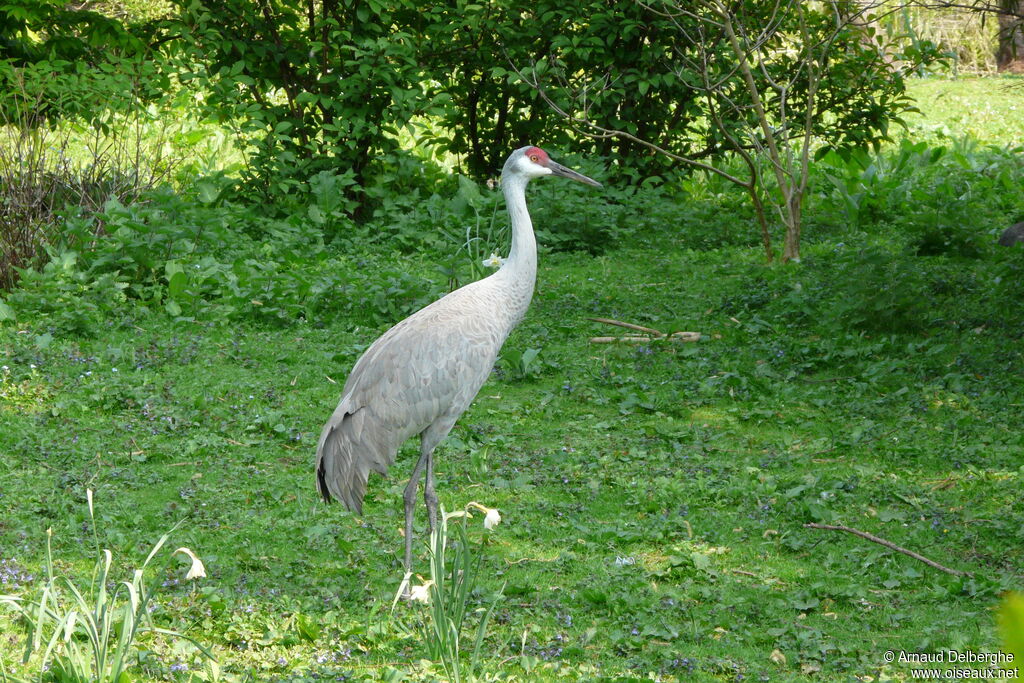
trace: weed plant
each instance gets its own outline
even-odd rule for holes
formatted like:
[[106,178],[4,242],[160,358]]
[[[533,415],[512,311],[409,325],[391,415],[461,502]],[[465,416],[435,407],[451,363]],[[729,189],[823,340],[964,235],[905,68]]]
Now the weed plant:
[[[213,655],[195,639],[183,633],[153,625],[149,612],[155,581],[146,576],[150,564],[165,545],[174,529],[160,537],[139,568],[132,571],[131,579],[115,582],[111,572],[113,556],[110,550],[100,548],[92,502],[92,490],[87,492],[90,520],[97,557],[89,583],[83,589],[71,578],[55,570],[51,544],[51,531],[47,529],[46,578],[36,598],[28,599],[15,595],[0,595],[0,603],[14,610],[26,632],[22,663],[36,669],[37,675],[25,678],[0,673],[3,679],[23,683],[32,679],[57,683],[124,683],[132,679],[129,673],[139,657],[139,637],[145,634],[157,634],[187,641],[212,661]],[[196,561],[190,550],[181,549]]]
[[905,241],[908,248],[919,255],[977,258],[995,249],[994,237],[1023,210],[1024,196],[1020,181],[1024,174],[1024,163],[1013,149],[983,147],[969,138],[960,138],[948,146],[930,146],[923,142],[912,143],[905,141],[892,153],[881,155],[858,153],[844,157],[831,153],[822,160],[817,185],[821,196],[830,206],[832,215],[843,217],[843,230],[863,230],[865,226],[885,225]]
[[[486,532],[501,520],[497,510],[489,509],[476,503],[470,503],[465,510],[447,514],[443,511],[436,527],[431,530],[429,542],[430,579],[416,586],[410,587],[411,576],[405,577],[392,604],[392,614],[403,593],[410,589],[410,601],[425,604],[418,629],[430,659],[441,664],[448,680],[457,683],[476,680],[485,634],[494,610],[501,598],[503,587],[492,596],[489,606],[477,608],[478,620],[475,637],[471,649],[463,646],[464,629],[471,602],[479,599],[483,551],[487,541]],[[468,522],[473,508],[485,513],[485,536],[477,543],[471,543]],[[468,666],[463,662],[464,654],[469,656]],[[449,521],[458,520],[450,526]]]

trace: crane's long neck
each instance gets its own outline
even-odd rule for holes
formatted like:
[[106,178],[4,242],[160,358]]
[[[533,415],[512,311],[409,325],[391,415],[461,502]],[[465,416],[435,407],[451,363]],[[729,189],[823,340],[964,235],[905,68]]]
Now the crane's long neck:
[[532,296],[537,272],[537,247],[530,216],[526,204],[525,191],[528,179],[518,174],[509,174],[502,177],[502,186],[510,219],[512,234],[511,250],[508,258],[499,272],[509,288],[509,301],[514,313],[514,324],[523,316]]
[[511,251],[505,265],[515,272],[529,274],[531,280],[535,277],[537,262],[536,243],[531,220],[526,204],[525,191],[527,179],[518,175],[504,177],[502,182],[507,208],[510,218],[512,237]]

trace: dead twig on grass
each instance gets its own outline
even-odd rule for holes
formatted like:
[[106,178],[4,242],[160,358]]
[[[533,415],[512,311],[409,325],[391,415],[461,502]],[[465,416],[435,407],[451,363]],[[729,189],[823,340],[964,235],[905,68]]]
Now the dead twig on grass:
[[749,571],[737,569],[728,570],[735,574],[746,576],[750,577],[757,578],[757,574]]
[[875,535],[856,529],[841,525],[830,525],[814,523],[806,523],[803,527],[808,528],[846,532],[872,542],[879,544],[920,561],[934,568],[946,573],[957,576],[966,576],[973,577],[973,573],[946,567],[917,553]]
[[654,335],[660,337],[665,336],[665,333],[655,329],[612,319],[600,318],[587,318],[587,320],[625,328]]
[[609,336],[590,337],[590,343],[621,343],[640,344],[647,343],[657,340],[667,340],[677,342],[695,342],[700,340],[702,334],[698,332],[679,331],[669,334],[656,329],[616,320],[603,318],[586,318],[591,321],[625,328],[645,333],[644,335],[627,335],[619,337]]
[[700,338],[700,333],[692,332],[676,332],[666,338],[665,336],[655,337],[644,335],[626,335],[618,337],[612,336],[601,336],[589,338],[590,343],[616,343],[639,344],[649,343],[655,341],[690,342],[697,342]]

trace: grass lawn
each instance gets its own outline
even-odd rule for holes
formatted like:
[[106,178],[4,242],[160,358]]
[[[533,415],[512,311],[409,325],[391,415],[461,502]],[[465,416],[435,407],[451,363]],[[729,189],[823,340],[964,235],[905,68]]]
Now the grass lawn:
[[[501,510],[502,523],[485,536],[474,606],[486,606],[505,586],[486,633],[482,671],[494,680],[903,680],[911,666],[886,660],[885,653],[997,652],[994,612],[1004,591],[1021,588],[1024,559],[1024,454],[1020,250],[998,249],[992,237],[1023,208],[1013,194],[972,199],[990,210],[969,229],[984,238],[973,256],[912,249],[899,217],[927,201],[910,193],[930,167],[907,175],[904,204],[877,199],[888,186],[865,189],[855,226],[827,184],[815,185],[802,264],[765,267],[752,226],[749,242],[697,247],[694,235],[744,227],[749,219],[710,198],[664,211],[676,230],[648,224],[602,254],[543,253],[534,303],[478,397],[437,453],[439,497],[449,511],[475,501]],[[362,517],[318,501],[312,468],[316,439],[359,352],[386,328],[334,316],[283,326],[198,317],[189,321],[127,304],[89,334],[52,334],[45,317],[24,313],[0,333],[0,591],[32,596],[44,577],[48,527],[57,570],[87,579],[95,561],[94,536],[114,554],[113,579],[127,579],[161,535],[179,522],[167,549],[188,546],[204,560],[207,577],[187,582],[185,557],[157,556],[152,616],[157,625],[183,631],[214,651],[218,673],[186,641],[143,635],[131,680],[443,680],[441,665],[429,663],[417,627],[425,609],[391,602],[402,578],[401,495],[418,446],[407,443],[388,479],[372,475]],[[963,101],[993,107],[977,125],[981,143],[1021,143],[1022,123],[1007,116],[1021,96],[1004,92],[999,81],[959,81],[950,95],[944,81],[914,83],[925,117],[910,126],[932,144],[941,125],[965,133]],[[697,343],[593,344],[589,337],[623,332],[586,318],[612,318],[670,331],[700,331]],[[946,574],[887,547],[806,523],[842,524],[869,532],[970,576]],[[17,675],[25,633],[0,611],[0,663]],[[434,256],[380,253],[381,262],[439,281]],[[1024,185],[1024,165],[1006,156],[973,173]],[[417,572],[427,575],[426,545],[418,543]],[[482,515],[475,516],[469,536],[483,540]],[[95,526],[87,509],[86,490],[94,491]],[[986,151],[963,152],[981,165]]]
[[908,116],[907,121],[913,138],[946,142],[967,135],[986,143],[1014,146],[1024,145],[1024,99],[1022,95],[1024,80],[1017,76],[998,77],[966,77],[953,80],[938,78],[918,79],[910,81],[908,91],[917,101],[921,114]]

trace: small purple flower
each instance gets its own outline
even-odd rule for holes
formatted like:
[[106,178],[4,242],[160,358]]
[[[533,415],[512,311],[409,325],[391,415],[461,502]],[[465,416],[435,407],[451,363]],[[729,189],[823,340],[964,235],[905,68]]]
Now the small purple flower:
[[689,658],[683,658],[679,658],[672,660],[670,666],[673,668],[682,668],[688,671],[693,671],[695,662]]
[[19,566],[15,559],[6,559],[0,559],[0,585],[9,586],[16,588],[33,581],[34,577]]

